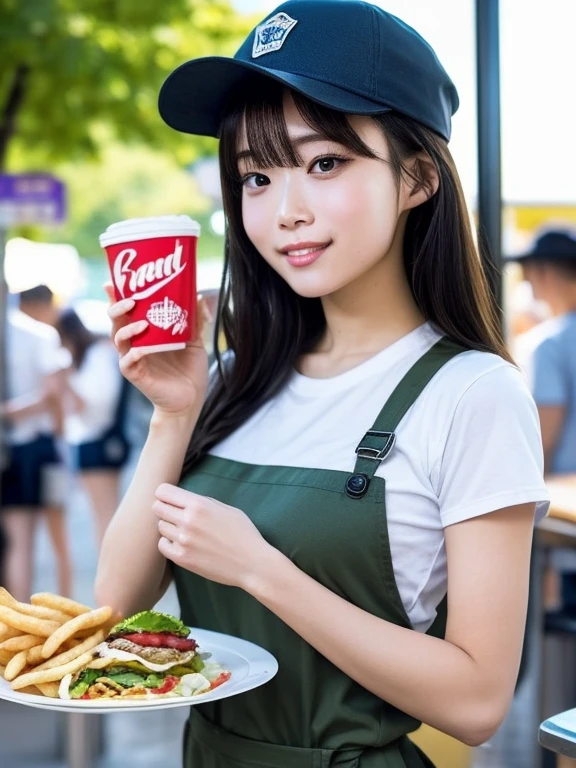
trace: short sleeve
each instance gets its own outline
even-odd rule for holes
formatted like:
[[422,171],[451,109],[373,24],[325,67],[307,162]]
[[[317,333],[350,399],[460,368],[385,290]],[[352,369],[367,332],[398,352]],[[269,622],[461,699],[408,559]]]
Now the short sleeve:
[[565,374],[561,348],[552,337],[543,341],[534,351],[530,372],[532,393],[537,405],[548,406],[566,405],[569,400],[568,382]]
[[543,455],[539,419],[535,404],[522,373],[511,365],[503,365],[482,375],[469,386],[456,405],[441,456],[435,465],[432,478],[438,497],[442,526],[446,526],[509,506],[536,501],[536,518],[540,519],[548,511],[549,497],[543,478]]

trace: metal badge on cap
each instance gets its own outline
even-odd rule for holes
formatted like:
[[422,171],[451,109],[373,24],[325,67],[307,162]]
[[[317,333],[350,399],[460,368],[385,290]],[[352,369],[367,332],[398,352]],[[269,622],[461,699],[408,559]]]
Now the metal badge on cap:
[[297,23],[297,20],[293,19],[287,13],[280,12],[256,28],[252,52],[252,57],[255,58],[280,49],[284,43],[289,33]]

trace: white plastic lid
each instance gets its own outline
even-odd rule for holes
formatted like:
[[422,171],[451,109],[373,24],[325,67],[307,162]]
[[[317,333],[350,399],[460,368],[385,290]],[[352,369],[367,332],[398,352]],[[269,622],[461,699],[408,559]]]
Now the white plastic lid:
[[166,215],[164,216],[129,219],[109,225],[105,232],[99,236],[100,246],[104,247],[126,241],[146,239],[167,236],[200,236],[200,225],[187,215]]

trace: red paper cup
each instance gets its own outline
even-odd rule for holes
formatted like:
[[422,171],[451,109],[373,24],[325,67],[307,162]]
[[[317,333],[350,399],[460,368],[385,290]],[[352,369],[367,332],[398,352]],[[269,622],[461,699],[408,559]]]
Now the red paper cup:
[[131,298],[135,300],[135,306],[130,314],[130,323],[146,319],[149,325],[143,333],[132,339],[132,345],[153,352],[182,349],[194,336],[196,325],[196,252],[197,242],[200,232],[200,225],[188,217],[175,215],[126,220],[109,226],[100,237],[100,244],[106,251],[113,282],[116,300]]

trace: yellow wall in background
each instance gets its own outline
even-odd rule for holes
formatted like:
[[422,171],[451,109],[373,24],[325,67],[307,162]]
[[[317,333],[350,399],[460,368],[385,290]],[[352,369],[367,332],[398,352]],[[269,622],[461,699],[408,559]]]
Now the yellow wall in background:
[[539,228],[559,224],[571,224],[576,226],[576,205],[516,205],[510,204],[503,207],[503,222],[513,226],[518,230],[534,234]]
[[426,725],[422,725],[418,730],[408,736],[411,740],[428,755],[437,768],[470,768],[472,763],[473,749],[457,740]]

